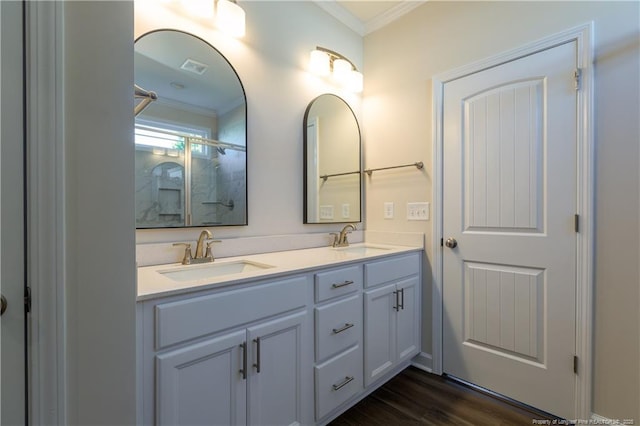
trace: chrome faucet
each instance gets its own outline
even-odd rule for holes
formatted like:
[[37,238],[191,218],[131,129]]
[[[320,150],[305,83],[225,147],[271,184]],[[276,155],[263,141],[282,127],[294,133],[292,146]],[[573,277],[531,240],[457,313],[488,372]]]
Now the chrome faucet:
[[[220,240],[214,240],[211,232],[205,229],[200,234],[196,244],[196,248],[195,257],[192,253],[190,243],[174,243],[173,246],[184,246],[185,248],[184,256],[181,263],[185,265],[212,262],[215,260],[211,246],[212,243],[220,242]],[[204,248],[206,242],[206,252]]]
[[345,247],[349,245],[347,237],[348,234],[357,229],[355,224],[347,224],[342,229],[339,234],[334,233],[330,234],[333,236],[333,240],[332,247]]

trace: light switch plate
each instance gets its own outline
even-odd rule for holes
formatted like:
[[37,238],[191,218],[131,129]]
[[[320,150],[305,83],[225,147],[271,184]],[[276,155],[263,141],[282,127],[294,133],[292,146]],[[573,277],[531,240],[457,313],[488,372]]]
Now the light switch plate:
[[384,205],[384,219],[393,219],[394,217],[394,203],[392,202],[385,202]]
[[350,217],[350,204],[346,203],[344,204],[342,204],[342,218],[346,218],[345,219]]
[[430,202],[413,202],[411,203],[407,203],[407,220],[426,221],[430,219]]

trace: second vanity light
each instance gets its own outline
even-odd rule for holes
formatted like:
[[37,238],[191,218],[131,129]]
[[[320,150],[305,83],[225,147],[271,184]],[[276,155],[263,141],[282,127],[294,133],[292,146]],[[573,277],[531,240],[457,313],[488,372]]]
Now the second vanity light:
[[346,58],[338,53],[328,49],[319,46],[310,53],[309,71],[320,76],[327,76],[331,75],[338,84],[350,91],[360,93],[363,89],[363,74],[359,72],[354,64]]

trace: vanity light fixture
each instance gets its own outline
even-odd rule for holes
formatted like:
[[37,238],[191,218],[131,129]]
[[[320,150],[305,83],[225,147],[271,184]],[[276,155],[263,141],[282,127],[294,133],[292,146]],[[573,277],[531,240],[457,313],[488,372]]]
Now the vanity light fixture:
[[320,76],[327,76],[331,74],[334,80],[343,87],[353,92],[362,92],[363,88],[363,74],[359,72],[354,64],[342,55],[331,50],[318,46],[316,49],[311,51],[310,55],[309,70],[313,73]]

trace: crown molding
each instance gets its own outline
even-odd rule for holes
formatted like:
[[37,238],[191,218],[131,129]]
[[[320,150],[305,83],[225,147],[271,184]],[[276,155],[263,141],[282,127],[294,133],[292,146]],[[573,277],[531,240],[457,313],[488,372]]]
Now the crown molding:
[[336,0],[313,0],[317,5],[349,28],[361,36],[365,36],[365,25],[363,22],[337,3]]
[[365,30],[363,35],[366,35],[375,31],[385,26],[398,19],[412,10],[429,0],[406,0],[396,4],[396,5],[384,12],[378,15],[364,23]]
[[406,0],[400,1],[394,6],[371,19],[365,22],[361,20],[339,4],[336,0],[313,0],[317,5],[352,30],[361,36],[364,36],[377,30],[385,26],[429,0]]

